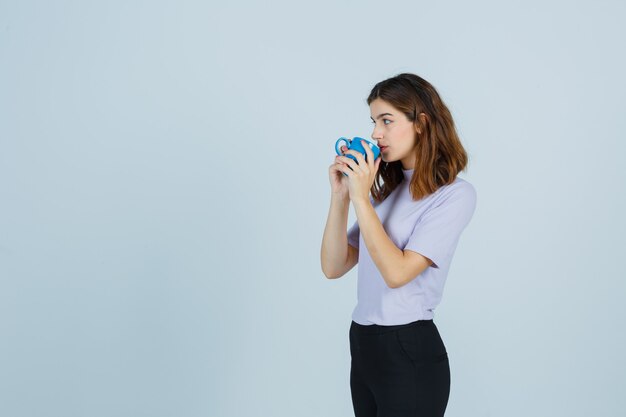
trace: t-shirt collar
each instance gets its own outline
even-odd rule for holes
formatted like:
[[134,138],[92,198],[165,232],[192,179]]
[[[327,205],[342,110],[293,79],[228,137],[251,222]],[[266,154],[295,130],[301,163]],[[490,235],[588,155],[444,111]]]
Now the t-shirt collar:
[[414,170],[415,169],[402,169],[404,177],[406,180],[410,180],[412,177]]

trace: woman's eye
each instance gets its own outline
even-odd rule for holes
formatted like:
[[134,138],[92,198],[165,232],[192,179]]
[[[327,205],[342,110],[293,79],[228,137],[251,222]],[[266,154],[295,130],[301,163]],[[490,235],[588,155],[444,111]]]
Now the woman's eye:
[[[383,121],[387,121],[391,122],[391,120],[387,119],[383,119]],[[375,124],[375,121],[371,121],[372,124]]]

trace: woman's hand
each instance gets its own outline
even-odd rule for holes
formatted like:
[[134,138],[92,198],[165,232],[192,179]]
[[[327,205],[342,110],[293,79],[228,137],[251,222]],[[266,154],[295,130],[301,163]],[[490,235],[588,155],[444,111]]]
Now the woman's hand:
[[[342,199],[349,199],[348,181],[348,177],[344,176],[340,168],[344,164],[338,160],[341,156],[337,155],[334,162],[329,168],[329,174],[332,193]],[[347,148],[344,144],[341,149],[344,154]]]
[[382,158],[380,155],[374,162],[374,156],[372,151],[364,140],[362,143],[367,155],[367,162],[360,152],[352,150],[345,151],[344,154],[353,154],[357,159],[358,163],[352,159],[345,156],[337,156],[339,166],[338,170],[348,175],[348,192],[350,200],[354,201],[360,199],[364,200],[369,202],[369,196],[370,190],[374,182]]

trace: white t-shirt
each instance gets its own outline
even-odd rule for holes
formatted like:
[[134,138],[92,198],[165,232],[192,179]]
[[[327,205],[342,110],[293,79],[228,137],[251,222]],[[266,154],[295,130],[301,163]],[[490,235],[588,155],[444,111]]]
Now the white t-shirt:
[[476,205],[476,192],[472,184],[457,176],[453,183],[441,187],[433,193],[417,201],[413,201],[408,188],[414,169],[403,170],[404,180],[380,204],[370,199],[387,234],[398,248],[417,252],[432,260],[433,264],[405,285],[397,288],[388,287],[370,256],[359,230],[358,219],[348,230],[348,243],[359,250],[357,296],[357,304],[352,314],[352,320],[363,325],[393,325],[404,324],[418,320],[425,320],[434,318],[434,310],[440,302],[448,272],[456,247],[462,232],[472,218]]

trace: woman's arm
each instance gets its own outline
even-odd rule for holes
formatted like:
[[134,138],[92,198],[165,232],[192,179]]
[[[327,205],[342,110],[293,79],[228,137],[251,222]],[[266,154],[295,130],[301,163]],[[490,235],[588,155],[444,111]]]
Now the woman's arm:
[[358,220],[360,231],[370,256],[377,267],[388,287],[397,288],[409,282],[430,266],[432,262],[427,258],[416,252],[410,252],[405,255],[404,251],[398,248],[388,236],[382,225],[374,208],[369,200],[359,199],[353,201]]
[[325,276],[330,279],[339,278],[349,271],[358,261],[358,249],[354,248],[348,244],[347,235],[347,228],[348,212],[350,200],[348,196],[343,198],[331,193],[331,202],[327,221],[322,241],[321,252],[321,264],[322,270]]

